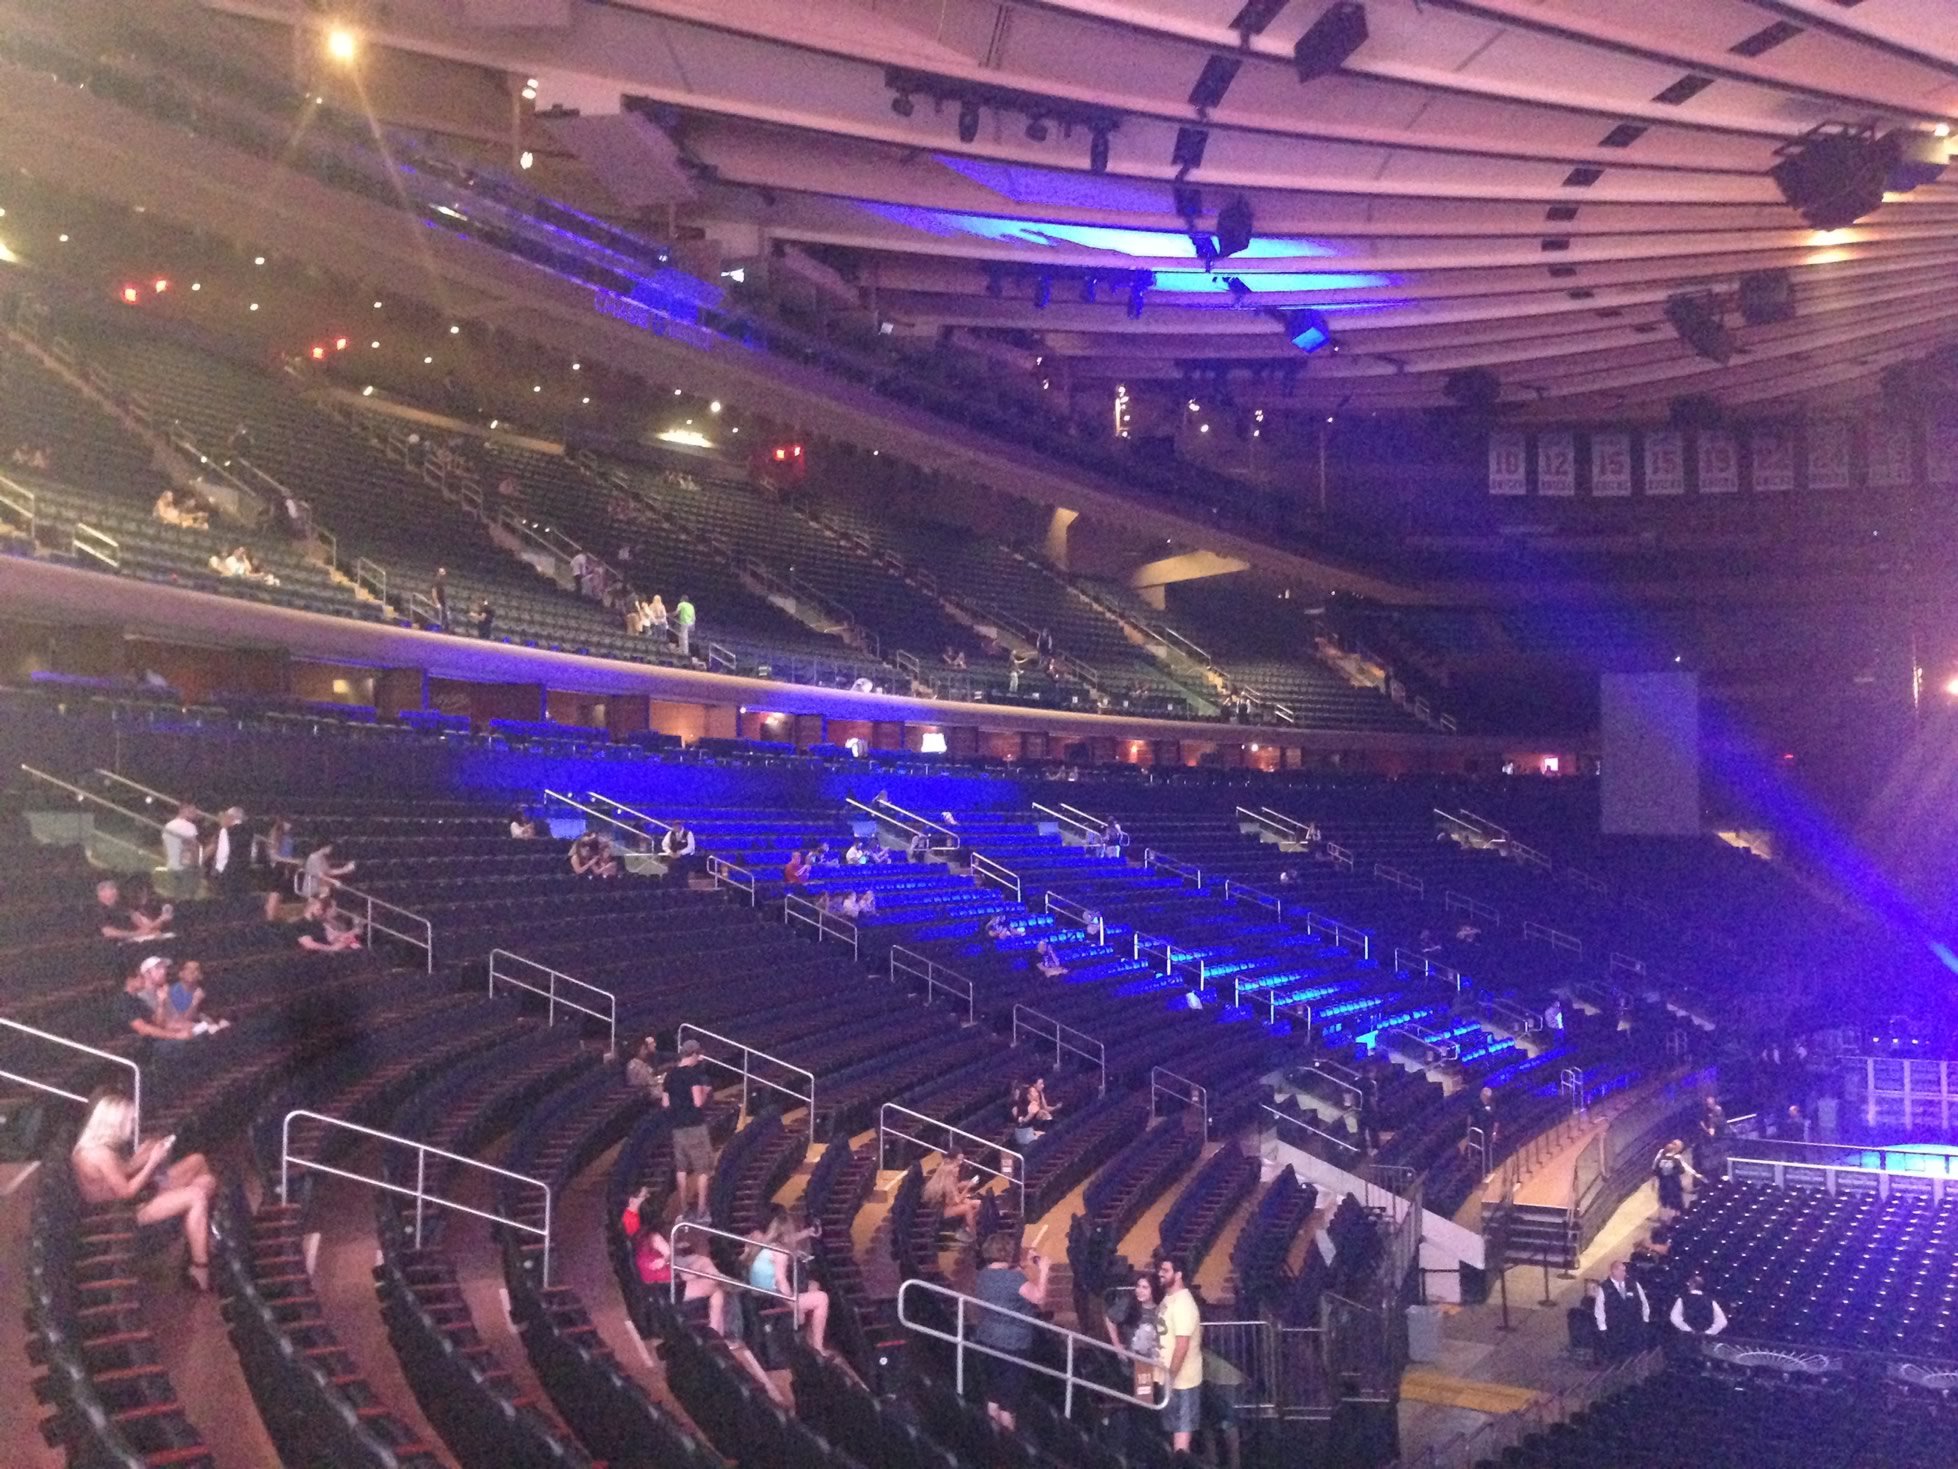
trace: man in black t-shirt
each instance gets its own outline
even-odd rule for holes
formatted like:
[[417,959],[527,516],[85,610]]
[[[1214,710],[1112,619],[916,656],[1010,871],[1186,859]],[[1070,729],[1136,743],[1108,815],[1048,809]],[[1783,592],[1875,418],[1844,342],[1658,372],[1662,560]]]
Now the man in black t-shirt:
[[678,1062],[665,1076],[662,1104],[671,1115],[678,1207],[684,1212],[687,1203],[689,1175],[694,1176],[697,1212],[704,1218],[708,1212],[708,1188],[715,1164],[713,1147],[708,1132],[705,1112],[712,1090],[698,1040],[688,1039],[681,1043]]

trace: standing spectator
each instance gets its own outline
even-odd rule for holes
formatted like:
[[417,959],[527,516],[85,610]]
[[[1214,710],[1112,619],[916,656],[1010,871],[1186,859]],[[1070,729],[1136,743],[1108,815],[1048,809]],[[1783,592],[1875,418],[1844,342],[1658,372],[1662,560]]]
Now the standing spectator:
[[[1121,1303],[1122,1311],[1112,1311],[1104,1323],[1109,1342],[1143,1360],[1131,1363],[1135,1396],[1154,1407],[1156,1386],[1164,1380],[1161,1372],[1157,1314],[1159,1307],[1156,1278],[1145,1270],[1135,1277],[1132,1300]],[[1123,1324],[1129,1324],[1127,1340],[1121,1338],[1117,1329]]]
[[1802,1106],[1798,1101],[1789,1105],[1780,1120],[1778,1131],[1781,1140],[1792,1142],[1805,1142],[1809,1140],[1810,1126]]
[[1710,1093],[1706,1096],[1694,1140],[1695,1168],[1706,1179],[1717,1180],[1725,1177],[1730,1136],[1730,1129],[1718,1097]]
[[189,1253],[184,1281],[199,1293],[211,1290],[209,1263],[209,1207],[219,1184],[202,1154],[189,1154],[173,1161],[170,1156],[176,1142],[175,1134],[145,1143],[136,1137],[134,1110],[129,1099],[111,1091],[96,1092],[70,1160],[78,1191],[86,1204],[133,1202],[154,1184],[154,1191],[136,1210],[135,1221],[140,1227],[180,1218]]
[[798,849],[792,851],[783,871],[785,884],[790,887],[805,887],[813,864],[809,854]]
[[696,620],[695,609],[688,595],[682,594],[672,610],[672,622],[677,650],[682,657],[691,656],[691,641]]
[[429,596],[433,609],[432,625],[437,630],[447,630],[450,623],[450,608],[446,567],[438,567],[432,580]]
[[351,861],[336,866],[332,861],[334,843],[328,840],[310,852],[302,866],[301,895],[309,899],[325,898],[330,894],[338,879],[354,871],[357,864]]
[[250,856],[248,832],[244,829],[245,813],[242,808],[234,805],[225,809],[218,817],[218,829],[211,846],[210,871],[219,892],[233,896],[243,891],[247,882]]
[[1369,1153],[1377,1152],[1381,1145],[1381,1129],[1380,1118],[1381,1090],[1378,1072],[1369,1063],[1362,1072],[1359,1083],[1357,1104],[1358,1128],[1362,1146]]
[[1641,1286],[1630,1279],[1628,1262],[1620,1259],[1611,1265],[1609,1277],[1600,1287],[1593,1306],[1595,1324],[1602,1340],[1605,1356],[1612,1360],[1624,1360],[1637,1354],[1644,1347],[1650,1316],[1649,1300]]
[[[1501,1124],[1493,1089],[1486,1086],[1481,1089],[1475,1102],[1472,1106],[1467,1130],[1464,1135],[1464,1150],[1472,1156],[1479,1169],[1486,1172],[1497,1155]],[[1476,1135],[1479,1130],[1480,1136],[1479,1143]]]
[[1169,1388],[1163,1415],[1175,1451],[1187,1454],[1199,1424],[1203,1375],[1201,1313],[1187,1282],[1183,1259],[1170,1254],[1159,1261],[1158,1276],[1164,1298],[1158,1314],[1159,1353]]
[[481,640],[489,640],[493,637],[495,621],[495,610],[490,599],[486,596],[479,599],[472,614],[471,619],[475,633]]
[[1682,1140],[1675,1139],[1665,1143],[1654,1159],[1652,1171],[1657,1183],[1659,1209],[1663,1218],[1670,1220],[1685,1210],[1684,1185],[1688,1178],[1698,1181],[1699,1177],[1687,1160]]
[[704,1217],[708,1214],[708,1190],[715,1163],[714,1151],[708,1131],[706,1111],[712,1091],[698,1041],[689,1037],[680,1044],[678,1062],[666,1073],[661,1102],[670,1114],[678,1206],[685,1210],[690,1176],[695,1183],[697,1212]]
[[660,1104],[663,1095],[660,1077],[656,1070],[656,1038],[649,1035],[643,1039],[632,1057],[628,1061],[624,1070],[628,1086],[644,1093],[654,1104]]
[[660,595],[655,593],[644,606],[642,618],[646,635],[653,637],[663,647],[670,643],[670,629],[668,611]]
[[581,595],[594,596],[594,571],[596,564],[595,559],[581,548],[574,554],[569,563],[569,570]]
[[972,1330],[972,1341],[991,1350],[975,1356],[989,1417],[1001,1428],[1012,1433],[1027,1389],[1027,1371],[1021,1360],[1033,1347],[1034,1331],[1027,1321],[1044,1307],[1051,1265],[1044,1255],[1028,1250],[1025,1271],[1013,1264],[1017,1247],[1011,1235],[1002,1231],[988,1236],[981,1249],[984,1265],[975,1278],[975,1296],[987,1307]]
[[1703,1276],[1696,1269],[1688,1277],[1685,1289],[1672,1306],[1668,1319],[1679,1335],[1675,1341],[1693,1337],[1710,1338],[1718,1335],[1726,1329],[1728,1318],[1717,1300],[1706,1292]]
[[180,805],[174,817],[162,827],[162,833],[166,868],[174,873],[194,871],[201,865],[201,835],[196,818],[200,813],[194,804],[187,802]]

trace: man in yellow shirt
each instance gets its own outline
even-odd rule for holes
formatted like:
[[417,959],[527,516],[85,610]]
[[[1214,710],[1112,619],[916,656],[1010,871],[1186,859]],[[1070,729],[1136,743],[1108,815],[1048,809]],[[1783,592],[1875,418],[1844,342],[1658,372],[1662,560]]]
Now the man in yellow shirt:
[[1158,1310],[1158,1349],[1168,1390],[1163,1416],[1175,1451],[1188,1453],[1199,1423],[1203,1378],[1202,1327],[1199,1307],[1186,1282],[1184,1259],[1172,1255],[1161,1258],[1158,1268],[1162,1302]]

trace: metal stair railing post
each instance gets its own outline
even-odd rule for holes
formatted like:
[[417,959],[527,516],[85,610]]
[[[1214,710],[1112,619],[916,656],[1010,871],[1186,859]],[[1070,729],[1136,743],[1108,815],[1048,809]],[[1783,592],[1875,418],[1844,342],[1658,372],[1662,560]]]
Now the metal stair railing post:
[[586,791],[586,799],[598,807],[605,808],[658,828],[663,832],[672,830],[673,824],[596,791]]
[[1152,848],[1144,848],[1144,867],[1149,870],[1163,868],[1186,883],[1192,883],[1199,892],[1205,887],[1204,876],[1201,868],[1177,861]]
[[[954,1136],[974,1146],[972,1151],[966,1161],[978,1171],[1000,1179],[1018,1194],[1018,1216],[1023,1222],[1026,1217],[1026,1191],[1024,1154],[994,1140],[965,1130],[894,1102],[886,1102],[879,1107],[876,1162],[879,1172],[886,1168],[886,1139],[892,1137],[932,1151],[943,1152],[944,1146],[904,1131],[891,1120],[893,1116],[905,1118],[944,1132],[948,1143]],[[998,1167],[979,1162],[980,1155],[995,1154],[1001,1160]]]
[[1151,1119],[1157,1117],[1159,1098],[1165,1095],[1198,1109],[1202,1125],[1201,1137],[1208,1141],[1210,1132],[1207,1102],[1208,1088],[1163,1066],[1154,1066],[1150,1076],[1151,1098]]
[[164,823],[140,812],[133,811],[61,778],[22,762],[18,768],[29,776],[66,793],[78,801],[103,810],[157,832],[159,846],[153,849],[114,833],[90,828],[89,838],[101,840],[137,853],[155,865],[162,851],[161,838]]
[[998,884],[1003,891],[1010,891],[1016,902],[1023,902],[1023,885],[1019,876],[1001,864],[975,851],[971,851],[971,867],[975,882],[983,880]]
[[1074,809],[1064,806],[1058,810],[1036,801],[1031,803],[1031,809],[1051,818],[1061,825],[1075,828],[1077,833],[1084,836],[1088,845],[1098,845],[1107,822],[1098,823],[1080,814],[1067,814]]
[[38,499],[35,493],[4,475],[0,475],[0,505],[12,511],[22,522],[20,527],[31,544],[36,542]]
[[[40,1029],[0,1016],[0,1027],[126,1068],[131,1075],[132,1138],[141,1141],[141,1066],[134,1060],[78,1042],[55,1033]],[[0,1069],[0,1078],[21,1084],[41,1092],[84,1104],[89,1103],[89,1097],[13,1071]]]
[[[1125,1362],[1129,1369],[1118,1379],[1132,1382],[1135,1366],[1157,1366],[1153,1359],[1144,1358],[1101,1340],[1053,1324],[1035,1316],[1010,1313],[1015,1323],[1063,1340],[1065,1368],[1058,1370],[1016,1354],[989,1347],[967,1336],[969,1308],[977,1308],[973,1315],[1000,1310],[946,1286],[921,1278],[912,1278],[899,1285],[898,1314],[900,1325],[955,1346],[955,1391],[965,1394],[966,1353],[970,1351],[1017,1364],[1020,1369],[1062,1381],[1063,1415],[1070,1418],[1077,1386],[1141,1409],[1160,1412],[1167,1402],[1167,1393],[1153,1403],[1135,1397],[1133,1387],[1115,1388],[1076,1373],[1078,1349],[1085,1347]],[[906,1313],[913,1291],[956,1301],[954,1331],[949,1332]]]
[[887,955],[891,980],[895,982],[899,973],[906,973],[925,979],[927,986],[927,1004],[934,992],[942,989],[947,995],[964,1001],[968,1025],[976,1023],[975,989],[971,980],[961,976],[921,954],[901,946],[893,945]]
[[[491,950],[488,963],[488,993],[494,997],[499,982],[545,996],[548,1003],[547,1024],[554,1025],[559,1007],[606,1022],[610,1038],[609,1052],[617,1052],[617,1002],[615,994],[502,948]],[[601,998],[606,1006],[602,1011],[560,996],[558,992],[560,983]],[[542,987],[498,970],[498,959],[546,977],[546,985]]]
[[[334,879],[330,890],[336,898],[343,895],[364,906],[364,914],[357,919],[371,949],[373,933],[378,931],[422,950],[425,957],[425,972],[434,973],[432,923],[427,917]],[[376,911],[394,915],[407,922],[420,925],[420,936],[376,918]]]
[[864,812],[873,819],[884,823],[898,830],[908,842],[916,840],[919,836],[926,836],[926,851],[944,851],[957,850],[963,846],[962,839],[954,832],[938,823],[906,813],[901,817],[893,813],[901,809],[884,803],[868,804],[846,796],[845,805]]
[[1346,1153],[1357,1155],[1363,1151],[1357,1144],[1319,1127],[1301,1117],[1283,1111],[1267,1103],[1261,1105],[1261,1110],[1271,1117],[1275,1123],[1298,1128],[1333,1145]]
[[1085,930],[1092,932],[1097,943],[1106,944],[1105,924],[1101,914],[1050,889],[1043,894],[1043,911],[1050,914],[1057,913],[1082,925]]
[[[279,1197],[281,1204],[290,1204],[290,1171],[296,1167],[359,1183],[415,1199],[415,1245],[421,1247],[425,1204],[431,1203],[542,1238],[542,1284],[550,1285],[553,1203],[551,1187],[545,1181],[495,1166],[412,1139],[304,1109],[286,1112],[282,1125]],[[388,1145],[413,1149],[417,1158],[417,1184],[411,1189],[381,1178],[339,1168],[319,1160],[296,1156],[292,1150],[291,1130],[294,1119],[303,1119],[370,1138]],[[483,1210],[426,1190],[425,1179],[426,1159],[432,1155],[494,1176],[533,1187],[543,1193],[544,1221],[542,1227],[492,1211]]]
[[113,569],[121,566],[120,544],[117,538],[78,519],[73,526],[70,545],[73,551],[84,554]]
[[[679,1025],[676,1040],[683,1042],[690,1035],[737,1049],[742,1056],[739,1065],[708,1053],[704,1046],[701,1053],[703,1062],[740,1075],[742,1082],[742,1112],[747,1113],[751,1086],[758,1086],[778,1092],[807,1106],[810,1142],[814,1144],[816,1131],[815,1076],[811,1071],[727,1036],[718,1034],[690,1022]],[[755,1073],[753,1064],[757,1059],[806,1079],[807,1092],[798,1092],[786,1085]]]
[[751,908],[758,904],[758,879],[752,871],[712,854],[707,854],[706,867],[717,888],[726,886],[747,892]]
[[[673,1252],[670,1260],[669,1299],[678,1303],[682,1277],[698,1277],[712,1280],[723,1289],[732,1289],[784,1301],[795,1307],[799,1325],[800,1310],[797,1304],[803,1291],[804,1258],[791,1247],[757,1241],[739,1233],[684,1217],[676,1221],[668,1237]],[[706,1267],[684,1265],[682,1260],[693,1257],[681,1250],[681,1239],[685,1234],[703,1235],[739,1246],[744,1252],[750,1248],[786,1257],[788,1289],[771,1289],[753,1284],[746,1279],[726,1275],[710,1265]]]
[[796,894],[785,894],[783,901],[783,920],[785,924],[792,921],[809,926],[817,932],[819,941],[832,937],[850,942],[854,957],[861,957],[858,923],[820,907],[814,901]]
[[[173,812],[185,803],[179,798],[149,787],[108,769],[97,767],[91,772],[96,776],[136,792],[145,798],[145,804],[161,804]],[[214,814],[193,806],[194,813],[201,818],[215,819]]]
[[[1102,1042],[1031,1006],[1015,1003],[1012,1014],[1012,1044],[1018,1046],[1023,1028],[1032,1037],[1043,1041],[1052,1040],[1054,1047],[1054,1059],[1057,1067],[1062,1064],[1065,1054],[1072,1053],[1095,1065],[1098,1072],[1098,1094],[1105,1095],[1107,1090],[1106,1046]],[[1051,1027],[1051,1031],[1040,1031],[1033,1022],[1039,1022]]]
[[879,800],[867,805],[850,798],[847,803],[881,816],[885,812],[895,813],[897,817],[950,838],[952,848],[964,845],[962,835],[948,825],[902,807],[887,799]]

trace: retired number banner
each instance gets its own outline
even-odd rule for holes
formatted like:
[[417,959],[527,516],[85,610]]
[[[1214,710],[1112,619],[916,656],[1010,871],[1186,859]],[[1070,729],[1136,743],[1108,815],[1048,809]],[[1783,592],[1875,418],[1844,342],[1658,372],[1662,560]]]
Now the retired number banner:
[[1632,494],[1631,435],[1624,432],[1599,432],[1591,434],[1591,493],[1593,497],[1623,497]]
[[1734,436],[1728,429],[1701,430],[1697,436],[1697,452],[1698,488],[1702,495],[1729,494],[1738,493],[1740,488],[1738,447]]
[[1644,442],[1644,488],[1647,496],[1678,496],[1684,494],[1686,486],[1684,436],[1677,430],[1657,430],[1646,434]]
[[1570,431],[1548,431],[1537,435],[1537,478],[1539,495],[1555,497],[1573,497],[1576,493],[1575,438]]
[[1527,494],[1526,444],[1524,435],[1520,431],[1491,432],[1489,444],[1489,493],[1493,496],[1520,496]]

